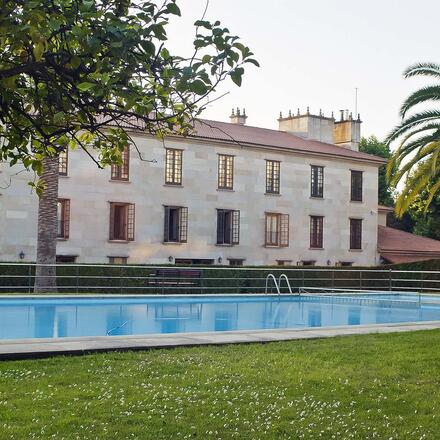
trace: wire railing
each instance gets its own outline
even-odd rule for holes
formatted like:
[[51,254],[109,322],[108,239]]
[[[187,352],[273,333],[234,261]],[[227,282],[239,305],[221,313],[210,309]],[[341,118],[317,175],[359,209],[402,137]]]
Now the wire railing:
[[[294,293],[305,287],[373,291],[440,293],[440,271],[410,271],[389,269],[365,268],[310,268],[282,266],[278,267],[170,266],[134,265],[56,264],[56,275],[45,276],[46,281],[56,278],[57,291],[61,293],[82,294],[90,293],[149,294],[251,293],[264,293],[267,274],[273,273],[278,277],[284,272]],[[36,263],[0,263],[0,293],[33,293],[36,279]]]

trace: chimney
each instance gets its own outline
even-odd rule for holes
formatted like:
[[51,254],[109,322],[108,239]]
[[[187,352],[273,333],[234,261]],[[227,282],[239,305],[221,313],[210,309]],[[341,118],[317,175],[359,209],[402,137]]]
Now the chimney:
[[348,114],[348,110],[346,110],[344,116],[344,110],[341,110],[341,119],[335,122],[334,129],[334,144],[349,149],[357,151],[359,150],[360,136],[360,127],[362,122],[358,113],[357,119],[353,119],[352,113]]
[[294,134],[305,138],[333,144],[334,125],[335,121],[332,113],[331,117],[325,117],[322,111],[320,110],[318,115],[314,115],[310,113],[309,106],[305,113],[301,114],[299,108],[296,115],[289,111],[288,116],[284,118],[280,112],[279,123],[279,130]]
[[245,110],[244,108],[242,114],[238,106],[235,113],[233,108],[230,117],[230,122],[234,124],[243,125],[245,125],[247,117]]

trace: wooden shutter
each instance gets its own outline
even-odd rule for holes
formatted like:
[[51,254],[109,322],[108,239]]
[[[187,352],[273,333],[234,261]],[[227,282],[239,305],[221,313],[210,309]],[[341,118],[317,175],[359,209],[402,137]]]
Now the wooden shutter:
[[128,204],[127,207],[127,219],[126,232],[126,236],[128,241],[134,241],[135,229],[135,205],[133,204]]
[[224,244],[224,238],[225,218],[225,214],[224,210],[217,210],[217,244]]
[[288,247],[289,245],[289,214],[280,214],[279,218],[280,224],[279,229],[280,227],[280,237],[279,246],[282,247]]
[[110,212],[109,231],[109,240],[114,240],[114,203],[110,203]]
[[232,213],[232,243],[233,245],[237,245],[239,244],[240,234],[240,211],[235,209]]
[[70,200],[66,199],[63,202],[63,216],[64,232],[63,230],[64,236],[62,237],[66,239],[69,238],[70,226]]
[[186,207],[181,207],[179,210],[179,240],[182,244],[187,242],[188,220],[188,208]]
[[169,242],[169,226],[170,212],[170,208],[167,206],[165,206],[164,209],[164,242]]

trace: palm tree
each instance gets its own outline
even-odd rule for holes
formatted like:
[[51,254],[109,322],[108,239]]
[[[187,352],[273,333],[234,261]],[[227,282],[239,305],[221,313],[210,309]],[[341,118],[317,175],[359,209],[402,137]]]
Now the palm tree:
[[426,187],[431,182],[426,208],[427,209],[433,198],[440,189],[440,164],[439,160],[440,150],[440,108],[429,109],[408,113],[420,104],[440,101],[440,64],[430,63],[421,63],[410,66],[404,73],[404,77],[408,78],[416,76],[433,77],[438,83],[421,88],[410,95],[403,104],[400,110],[402,122],[394,128],[387,138],[387,144],[399,139],[400,143],[394,152],[388,164],[387,175],[392,185],[396,185],[404,179],[405,184],[396,201],[396,214],[402,216],[409,206]]
[[43,169],[41,179],[45,188],[39,198],[38,213],[37,246],[36,272],[35,276],[34,293],[51,292],[56,292],[57,288],[56,281],[56,270],[55,266],[56,260],[57,232],[57,212],[58,194],[59,172],[59,154],[51,156],[46,156],[42,159]]

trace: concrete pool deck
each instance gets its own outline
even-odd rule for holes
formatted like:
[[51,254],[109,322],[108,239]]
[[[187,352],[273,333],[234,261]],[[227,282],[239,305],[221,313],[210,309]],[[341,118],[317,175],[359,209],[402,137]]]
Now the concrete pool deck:
[[79,355],[97,352],[137,350],[147,350],[155,348],[166,348],[246,343],[262,343],[306,339],[314,339],[340,336],[379,333],[392,333],[436,329],[440,329],[440,321],[425,321],[425,322],[378,324],[327,327],[321,328],[317,327],[298,329],[281,329],[251,330],[216,332],[204,332],[118,336],[104,336],[28,339],[0,340],[0,360],[43,358],[59,355]]

